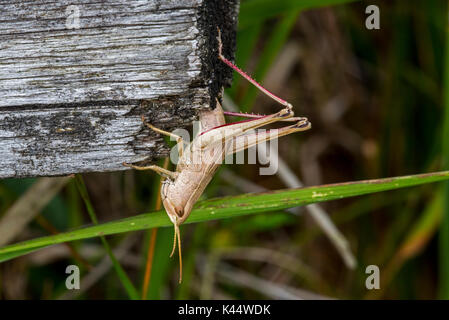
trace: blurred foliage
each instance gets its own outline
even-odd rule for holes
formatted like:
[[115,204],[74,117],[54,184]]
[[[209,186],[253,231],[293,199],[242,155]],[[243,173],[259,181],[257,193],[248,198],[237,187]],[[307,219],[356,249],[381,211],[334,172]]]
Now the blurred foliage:
[[[312,130],[279,139],[279,154],[306,186],[311,185],[406,175],[448,169],[449,109],[449,56],[445,48],[449,42],[447,32],[447,0],[412,1],[275,0],[242,0],[235,62],[271,90],[294,105],[296,114],[307,116],[313,124]],[[276,284],[337,298],[356,298],[425,299],[449,296],[449,186],[446,182],[321,204],[349,240],[358,261],[357,270],[347,270],[332,245],[302,209],[299,216],[280,212],[186,225],[182,228],[184,263],[184,282],[177,286],[177,261],[168,257],[173,239],[172,228],[159,228],[157,235],[148,298],[223,298],[246,299],[271,298],[270,293],[231,282],[223,275],[224,266],[230,266]],[[31,298],[56,299],[67,293],[64,284],[66,265],[80,263],[67,247],[58,245],[0,264],[0,298]],[[91,203],[100,222],[112,221],[151,211],[155,207],[159,178],[153,172],[123,172],[84,175]],[[53,227],[62,232],[91,223],[74,180],[43,210],[42,215]],[[141,288],[150,238],[147,232],[134,232],[138,235],[134,240],[122,235],[108,236],[108,242],[135,287]],[[232,86],[225,91],[241,109],[270,114],[280,108],[236,75]],[[113,268],[109,268],[84,292],[69,297],[84,299],[124,299],[129,298]],[[73,249],[88,262],[81,267],[82,277],[90,276],[107,256],[99,238],[73,241]],[[225,165],[237,175],[265,189],[281,189],[286,187],[277,176],[260,176],[257,165]],[[0,181],[0,217],[25,191],[35,179],[10,179]],[[225,171],[220,169],[202,199],[247,193],[243,185],[225,180]],[[369,291],[365,289],[365,267],[372,264],[379,265],[381,272],[381,290]],[[365,8],[373,3],[380,8],[380,30],[367,30]],[[16,241],[49,235],[41,220],[34,220]],[[288,256],[285,261],[261,255],[260,248]],[[128,248],[120,260],[118,252],[122,246]],[[294,266],[294,272],[285,266]]]

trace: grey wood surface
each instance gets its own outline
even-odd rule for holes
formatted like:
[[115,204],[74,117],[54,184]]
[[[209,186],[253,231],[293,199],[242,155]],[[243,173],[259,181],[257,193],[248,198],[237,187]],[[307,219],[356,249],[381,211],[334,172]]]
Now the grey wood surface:
[[[200,109],[213,107],[223,85],[229,85],[232,73],[217,59],[216,27],[222,29],[225,55],[232,59],[235,46],[235,33],[237,22],[238,0],[128,0],[88,1],[52,0],[42,1],[2,0],[0,4],[0,153],[0,177],[53,176],[80,172],[124,170],[123,162],[150,162],[169,153],[161,137],[144,126],[141,120],[142,114],[154,125],[167,130],[188,126]],[[79,24],[76,18],[79,11]]]

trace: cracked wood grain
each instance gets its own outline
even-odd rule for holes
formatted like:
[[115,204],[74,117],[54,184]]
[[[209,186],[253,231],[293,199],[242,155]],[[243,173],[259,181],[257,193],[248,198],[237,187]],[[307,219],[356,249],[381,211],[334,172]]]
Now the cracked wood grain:
[[[64,0],[32,1],[11,0],[0,2],[0,152],[0,177],[54,176],[80,172],[125,170],[121,162],[153,161],[168,154],[168,150],[161,137],[145,128],[141,121],[141,114],[155,125],[167,130],[188,126],[201,109],[212,107],[223,86],[229,85],[232,73],[221,65],[216,56],[216,26],[221,28],[227,56],[233,57],[238,6],[238,0],[112,0],[101,2],[91,0],[75,1]],[[79,28],[69,29],[66,24],[70,4],[79,7]]]

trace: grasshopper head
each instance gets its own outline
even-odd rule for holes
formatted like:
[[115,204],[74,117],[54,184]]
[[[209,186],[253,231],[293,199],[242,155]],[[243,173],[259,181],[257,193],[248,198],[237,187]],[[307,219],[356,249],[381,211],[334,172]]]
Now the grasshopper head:
[[175,205],[171,199],[170,198],[166,198],[163,200],[163,204],[167,214],[171,221],[174,225],[180,225],[185,221],[189,214],[186,214],[184,207],[179,206]]
[[[182,190],[183,188],[179,188],[175,181],[168,179],[163,182],[161,190],[161,196],[162,202],[167,214],[171,221],[175,225],[180,225],[187,219],[191,212],[193,207],[194,202],[187,191]],[[178,191],[181,189],[182,192]]]

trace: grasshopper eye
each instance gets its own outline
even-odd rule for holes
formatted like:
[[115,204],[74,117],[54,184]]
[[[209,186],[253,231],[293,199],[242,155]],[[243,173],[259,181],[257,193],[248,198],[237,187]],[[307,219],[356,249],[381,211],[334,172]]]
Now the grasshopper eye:
[[178,207],[175,208],[176,214],[179,218],[182,218],[184,214],[184,208]]
[[165,208],[168,215],[173,223],[175,218],[182,218],[184,214],[185,211],[183,207],[180,206],[175,204],[172,200],[166,197],[164,198],[163,204]]

